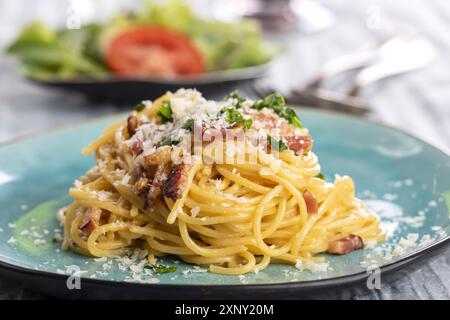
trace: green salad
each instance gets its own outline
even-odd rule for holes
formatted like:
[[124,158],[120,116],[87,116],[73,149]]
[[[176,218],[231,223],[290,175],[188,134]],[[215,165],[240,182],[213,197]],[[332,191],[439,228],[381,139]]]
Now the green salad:
[[65,29],[53,30],[40,21],[32,22],[23,29],[15,41],[6,49],[7,53],[18,57],[24,72],[29,76],[37,78],[60,77],[65,78],[82,75],[89,76],[98,76],[114,73],[121,75],[187,75],[212,71],[242,68],[267,63],[279,51],[279,47],[264,41],[258,24],[251,20],[242,20],[237,23],[228,23],[202,19],[195,15],[187,4],[179,0],[170,0],[161,5],[153,1],[143,1],[141,10],[132,13],[126,12],[119,13],[108,22],[87,24],[78,29]]

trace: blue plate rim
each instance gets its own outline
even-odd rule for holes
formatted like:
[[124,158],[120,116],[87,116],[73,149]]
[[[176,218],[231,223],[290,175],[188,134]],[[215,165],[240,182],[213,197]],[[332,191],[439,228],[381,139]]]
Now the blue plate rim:
[[[104,286],[137,289],[172,290],[176,293],[182,293],[177,290],[206,289],[220,293],[224,290],[230,290],[230,292],[235,292],[244,290],[247,292],[256,290],[261,292],[285,290],[303,291],[355,284],[367,279],[368,275],[366,271],[324,279],[309,280],[294,282],[285,282],[266,284],[174,284],[166,283],[162,284],[158,283],[153,284],[129,282],[101,279],[82,278],[84,283],[99,287]],[[441,250],[450,245],[450,234],[429,245],[412,252],[395,261],[386,264],[380,267],[380,272],[384,275],[389,274],[403,267],[410,266],[422,259],[437,253]],[[363,118],[358,116],[330,110],[320,110],[303,106],[293,106],[296,110],[300,112],[304,111],[308,112],[330,114],[336,117],[349,118],[356,121],[367,123],[404,134],[424,144],[429,146],[446,156],[450,156],[450,150],[442,148],[400,128],[383,123],[379,120]],[[29,140],[60,131],[73,129],[104,120],[116,118],[121,115],[128,113],[124,112],[83,121],[73,124],[59,126],[35,133],[26,134],[2,143],[0,143],[0,149],[19,142]],[[46,271],[37,270],[16,265],[0,260],[0,269],[11,272],[61,281],[67,281],[67,275],[60,274]]]

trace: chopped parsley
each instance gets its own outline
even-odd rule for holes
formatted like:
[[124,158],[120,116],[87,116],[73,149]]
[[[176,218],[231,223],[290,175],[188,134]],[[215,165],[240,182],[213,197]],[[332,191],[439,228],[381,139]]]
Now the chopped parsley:
[[135,104],[134,110],[139,112],[145,109],[146,105],[144,102],[142,102],[138,103],[136,106]]
[[267,136],[267,140],[273,151],[276,151],[281,152],[288,149],[288,147],[286,144],[282,139],[278,140],[269,135]]
[[170,136],[165,138],[160,142],[159,146],[168,146],[172,145],[176,143],[178,143],[178,141],[176,141],[172,140]]
[[244,118],[242,114],[235,108],[237,107],[227,107],[222,110],[222,112],[226,114],[226,118],[225,119],[227,123],[234,124],[234,123],[239,124],[243,124],[244,128],[246,131],[250,129],[253,123],[253,120]]
[[258,110],[260,110],[264,108],[268,108],[273,110],[277,113],[281,111],[281,110],[285,105],[285,101],[283,96],[279,93],[274,93],[262,99],[260,99],[256,100],[253,107],[257,109]]
[[194,119],[191,118],[189,119],[183,124],[182,129],[189,130],[190,132],[193,128],[194,123]]
[[246,131],[250,129],[252,127],[253,121],[252,119],[244,119],[244,130]]
[[[177,140],[172,140],[171,136],[166,136],[159,144],[159,146],[170,146],[179,143],[179,141]],[[194,122],[194,119],[190,118],[185,122],[181,128],[190,131],[192,131],[193,126]]]
[[235,107],[239,107],[242,105],[240,104],[246,100],[246,99],[240,96],[237,90],[235,90],[230,93],[230,94],[226,96],[224,100],[226,101],[232,99],[236,100]]
[[280,116],[284,118],[291,124],[295,127],[298,128],[302,128],[302,124],[301,121],[293,109],[288,107],[283,107],[279,114]]
[[300,128],[302,127],[302,123],[293,109],[285,106],[285,102],[284,97],[278,93],[274,93],[262,99],[257,99],[252,107],[260,111],[264,108],[272,109],[275,113],[284,118],[291,124],[295,127]]
[[172,112],[170,101],[164,101],[160,109],[157,113],[157,114],[160,118],[162,123],[171,122],[173,121]]
[[176,265],[168,266],[161,264],[157,264],[159,265],[154,265],[146,266],[146,267],[151,269],[155,274],[170,273],[175,272],[177,269]]
[[318,173],[315,177],[323,180],[326,180],[326,176],[322,173],[320,173],[322,172]]

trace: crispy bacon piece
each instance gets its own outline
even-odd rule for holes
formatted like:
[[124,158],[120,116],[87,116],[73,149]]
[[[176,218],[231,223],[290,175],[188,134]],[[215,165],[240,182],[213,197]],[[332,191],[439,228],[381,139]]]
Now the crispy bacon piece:
[[250,115],[253,120],[258,122],[260,124],[257,126],[262,126],[264,129],[269,131],[274,129],[278,129],[281,136],[289,136],[294,134],[294,128],[286,121],[275,113],[273,112],[266,112],[260,111],[262,112],[251,112]]
[[127,130],[129,134],[130,138],[131,137],[135,134],[137,129],[139,125],[139,123],[138,118],[134,115],[130,115],[127,120]]
[[149,191],[150,187],[150,181],[149,179],[145,177],[141,177],[135,184],[135,188],[136,192],[140,195],[145,194]]
[[164,195],[174,200],[182,197],[183,192],[187,186],[188,180],[189,172],[192,167],[192,164],[185,164],[184,163],[177,165],[173,166],[171,171],[164,185]]
[[144,157],[144,165],[147,166],[153,166],[165,163],[171,161],[171,148],[167,147],[164,147],[153,153]]
[[[201,138],[202,141],[211,142],[215,141],[216,138],[227,139],[225,138],[231,139],[244,138],[244,133],[242,125],[236,124],[230,127],[224,128],[209,128],[202,126],[198,124],[194,124],[194,133],[196,134],[196,138]],[[201,134],[201,136],[198,135]]]
[[134,166],[130,173],[130,181],[128,181],[132,184],[139,180],[143,175],[144,173],[144,169],[142,165],[138,164]]
[[156,171],[145,200],[144,209],[150,208],[154,206],[156,200],[163,192],[164,183],[168,178],[169,174],[171,170],[171,165],[167,162],[161,164],[157,167]]
[[305,201],[308,213],[317,213],[318,211],[318,203],[314,196],[310,191],[306,190],[302,193],[302,195]]
[[361,249],[365,246],[364,245],[362,238],[356,235],[350,235],[344,238],[331,242],[327,251],[328,253],[340,255],[347,254],[355,250]]
[[297,153],[301,152],[304,153],[308,152],[312,149],[313,139],[308,135],[301,135],[295,134],[296,129],[284,119],[279,116],[273,112],[265,112],[251,112],[250,114],[252,118],[256,123],[256,127],[262,128],[266,130],[270,133],[270,131],[275,129],[278,131],[277,136],[283,137],[289,149]]
[[131,151],[135,156],[138,155],[143,152],[143,144],[141,140],[136,140],[131,146]]
[[144,165],[146,170],[148,171],[156,166],[155,172],[151,175],[153,178],[147,194],[146,196],[144,208],[146,209],[154,206],[156,200],[163,192],[164,183],[168,177],[171,169],[171,148],[162,148],[156,152],[144,157]]
[[86,210],[86,211],[83,216],[83,219],[81,224],[79,228],[88,234],[92,233],[96,227],[97,228],[99,226],[100,220],[104,215],[102,209],[95,207],[91,207]]
[[294,135],[292,136],[285,136],[284,138],[286,141],[288,148],[296,152],[302,151],[304,153],[309,152],[312,148],[313,139],[308,135],[303,135],[305,136],[299,135]]

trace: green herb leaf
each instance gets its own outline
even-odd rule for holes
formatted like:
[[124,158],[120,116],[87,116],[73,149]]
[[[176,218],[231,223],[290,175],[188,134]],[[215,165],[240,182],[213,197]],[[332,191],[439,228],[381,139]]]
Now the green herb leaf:
[[134,108],[134,110],[139,112],[143,110],[144,110],[145,106],[146,107],[145,103],[141,102],[137,104]]
[[300,119],[296,114],[294,117],[293,117],[289,120],[288,120],[293,126],[297,128],[301,128],[303,127],[302,123]]
[[297,115],[293,109],[288,107],[283,107],[279,114],[279,115],[287,120],[291,124],[295,127],[300,128],[302,128],[302,124],[300,119],[299,119]]
[[284,118],[291,124],[295,127],[300,128],[302,127],[302,123],[293,109],[285,106],[285,102],[284,97],[278,93],[274,93],[262,99],[257,99],[252,107],[260,111],[264,108],[272,109],[275,113]]
[[323,180],[326,180],[326,176],[322,173],[320,173],[322,172],[318,173],[315,177]]
[[239,123],[243,121],[243,118],[240,112],[235,108],[225,108],[224,111],[226,115],[226,122],[229,123]]
[[285,105],[285,101],[283,96],[279,93],[274,93],[262,99],[260,99],[256,100],[253,107],[257,109],[258,110],[260,110],[264,108],[269,108],[275,110],[273,111],[281,110],[281,108]]
[[244,119],[244,130],[246,131],[250,129],[251,128],[253,124],[253,120],[251,119]]
[[169,146],[174,144],[178,142],[179,141],[173,141],[170,136],[165,138],[160,142],[159,146]]
[[183,124],[182,129],[183,129],[187,130],[192,131],[194,123],[194,119],[191,118],[189,119]]
[[234,123],[239,124],[243,124],[244,128],[244,130],[249,130],[251,127],[253,123],[252,119],[245,119],[241,113],[235,108],[237,107],[227,107],[222,110],[226,115],[226,122],[232,124]]
[[157,265],[154,265],[150,266],[150,267],[154,273],[158,274],[167,273],[171,273],[176,271],[177,269],[176,265],[168,266],[160,264]]
[[173,121],[172,115],[172,111],[170,101],[164,101],[160,109],[157,113],[157,114],[160,118],[162,123],[170,122]]
[[235,107],[237,107],[239,108],[242,102],[244,102],[246,99],[244,97],[240,96],[238,91],[236,90],[235,90],[230,93],[230,94],[226,96],[224,100],[226,101],[232,99],[234,99],[236,102]]
[[288,147],[284,141],[282,139],[278,140],[269,135],[267,137],[268,142],[272,149],[272,150],[276,151],[281,152],[288,149]]

